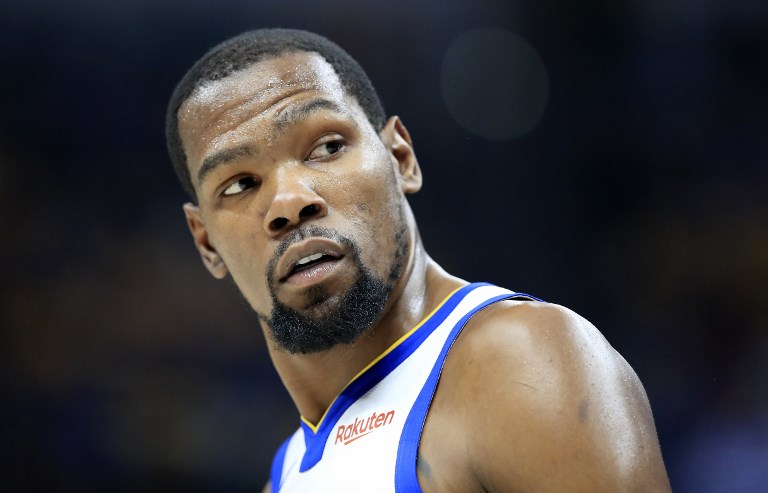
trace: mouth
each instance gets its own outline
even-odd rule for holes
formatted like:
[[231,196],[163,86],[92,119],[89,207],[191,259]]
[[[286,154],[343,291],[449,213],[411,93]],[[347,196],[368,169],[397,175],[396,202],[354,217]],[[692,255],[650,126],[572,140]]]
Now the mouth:
[[286,283],[304,285],[318,281],[327,276],[342,260],[345,256],[342,247],[331,240],[323,238],[311,238],[291,246],[285,253],[277,265],[278,279],[279,283]]
[[[286,280],[299,273],[307,271],[316,271],[325,266],[321,265],[340,260],[341,257],[339,257],[322,253],[316,253],[299,259],[287,275],[284,280]],[[310,272],[306,272],[303,276],[304,277]]]

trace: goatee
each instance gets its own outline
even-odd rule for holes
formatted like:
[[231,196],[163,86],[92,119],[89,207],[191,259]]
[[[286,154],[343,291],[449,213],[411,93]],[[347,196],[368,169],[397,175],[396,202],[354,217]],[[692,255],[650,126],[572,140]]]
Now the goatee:
[[[270,318],[261,317],[268,324],[273,342],[282,350],[294,354],[305,354],[325,351],[339,344],[351,344],[370,329],[379,319],[402,272],[408,249],[405,224],[401,221],[401,227],[395,235],[396,246],[389,272],[385,280],[378,278],[362,262],[358,245],[350,239],[333,230],[316,226],[309,226],[293,231],[283,239],[267,269],[269,285],[273,306]],[[278,301],[276,297],[275,281],[272,275],[276,261],[290,245],[307,237],[325,237],[344,245],[349,253],[348,258],[355,264],[358,274],[350,289],[334,304],[327,301],[333,295],[321,286],[310,289],[308,294],[310,308],[304,312],[299,312]]]

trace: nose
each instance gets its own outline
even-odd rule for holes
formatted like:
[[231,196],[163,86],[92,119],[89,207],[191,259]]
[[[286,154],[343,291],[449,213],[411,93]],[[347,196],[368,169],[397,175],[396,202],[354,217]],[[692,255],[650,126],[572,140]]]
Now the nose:
[[288,171],[277,171],[273,176],[275,191],[271,202],[265,215],[264,226],[266,233],[272,237],[276,237],[306,221],[327,215],[328,207],[324,199],[320,196],[303,180],[295,173]]

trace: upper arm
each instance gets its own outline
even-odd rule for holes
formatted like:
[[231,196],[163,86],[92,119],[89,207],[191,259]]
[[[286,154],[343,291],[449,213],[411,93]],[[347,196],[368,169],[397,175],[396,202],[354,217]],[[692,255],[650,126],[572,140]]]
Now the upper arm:
[[271,493],[271,481],[268,480],[262,490],[262,493]]
[[483,487],[490,491],[670,491],[647,398],[635,373],[592,325],[574,313],[558,306],[538,303],[502,303],[479,314],[463,332],[455,359],[464,371],[453,386],[473,411],[465,413],[464,425],[472,468]]

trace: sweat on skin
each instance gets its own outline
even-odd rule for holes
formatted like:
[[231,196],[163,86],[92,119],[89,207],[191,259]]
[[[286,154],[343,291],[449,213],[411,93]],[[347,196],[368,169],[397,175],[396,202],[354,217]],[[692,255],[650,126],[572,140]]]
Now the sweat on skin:
[[[333,69],[315,52],[291,52],[261,61],[207,85],[184,102],[179,111],[179,134],[188,160],[187,164],[199,202],[183,207],[203,263],[217,279],[230,275],[259,317],[273,362],[305,423],[318,423],[346,385],[467,282],[448,274],[426,254],[405,195],[419,191],[422,179],[410,137],[399,118],[392,116],[380,130],[371,126],[360,106],[346,93]],[[437,491],[670,491],[647,399],[635,374],[590,324],[564,308],[548,304],[502,301],[470,317],[447,357],[418,442],[418,482],[425,493]],[[363,266],[393,287],[382,304],[365,303],[378,308],[354,343],[340,342],[321,352],[292,352],[279,345],[270,326],[278,302],[316,322],[341,309]],[[350,415],[352,421],[331,424],[329,442],[348,443],[384,426],[398,426],[392,406],[383,400]],[[359,263],[337,233],[359,245]],[[558,392],[544,392],[538,382],[554,384]],[[325,236],[312,232],[323,230],[335,232]],[[400,257],[404,268],[394,269]],[[341,479],[331,474],[329,484]],[[272,270],[270,260],[279,257]],[[289,246],[279,254],[281,243]]]

